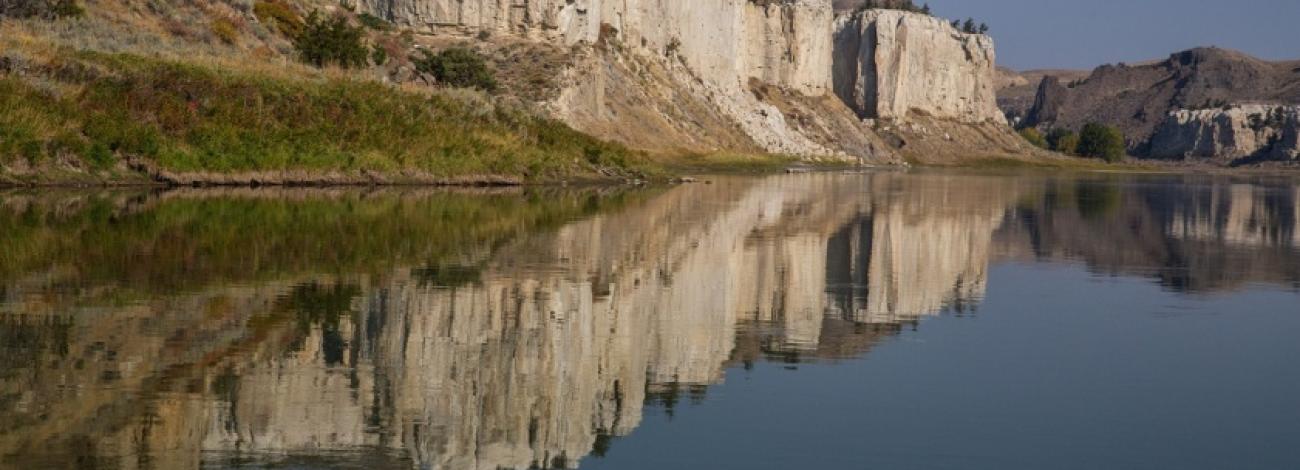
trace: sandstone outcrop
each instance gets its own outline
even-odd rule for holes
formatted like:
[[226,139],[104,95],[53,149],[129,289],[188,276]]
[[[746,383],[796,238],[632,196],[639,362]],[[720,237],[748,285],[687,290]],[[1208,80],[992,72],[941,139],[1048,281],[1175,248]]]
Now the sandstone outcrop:
[[1152,137],[1149,155],[1156,158],[1210,158],[1231,161],[1242,159],[1263,160],[1296,160],[1300,154],[1300,106],[1240,105],[1232,107],[1197,110],[1182,110],[1171,112]]
[[993,41],[987,35],[960,33],[943,19],[895,10],[869,10],[862,13],[842,16],[835,21],[834,87],[837,94],[863,118],[905,119],[914,114],[950,119],[973,123],[1004,120],[997,106],[995,90],[997,74]]

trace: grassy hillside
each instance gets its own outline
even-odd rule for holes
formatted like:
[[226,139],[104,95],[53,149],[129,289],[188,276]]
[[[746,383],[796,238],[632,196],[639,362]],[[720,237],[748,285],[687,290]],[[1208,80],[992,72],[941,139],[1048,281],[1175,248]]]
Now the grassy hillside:
[[[514,182],[584,178],[633,178],[648,168],[641,155],[585,135],[540,114],[521,101],[465,89],[393,85],[373,70],[317,69],[299,64],[285,36],[288,23],[267,12],[268,4],[298,16],[302,10],[284,2],[168,2],[166,11],[152,11],[154,2],[106,1],[87,4],[84,18],[6,18],[0,26],[0,182],[83,182],[161,180],[180,183],[447,182]],[[376,33],[368,40],[378,50],[393,39],[390,33]]]

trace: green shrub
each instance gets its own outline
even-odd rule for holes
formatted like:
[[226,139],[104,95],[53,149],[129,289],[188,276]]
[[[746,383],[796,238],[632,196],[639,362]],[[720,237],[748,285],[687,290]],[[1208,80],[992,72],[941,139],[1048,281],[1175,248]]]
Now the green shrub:
[[324,19],[314,11],[307,19],[300,34],[293,41],[303,61],[318,67],[323,67],[330,64],[345,68],[364,67],[367,63],[370,52],[363,42],[364,32],[362,28],[350,26],[346,18],[340,16]]
[[1038,129],[1030,127],[1019,131],[1020,136],[1033,145],[1042,148],[1047,148],[1047,142],[1041,133]]
[[292,7],[280,0],[257,1],[254,5],[254,14],[262,24],[272,25],[290,38],[295,38],[300,34],[304,26],[302,18]]
[[434,54],[426,50],[422,50],[422,57],[412,59],[418,71],[431,74],[442,84],[453,87],[468,88],[475,88],[490,92],[497,90],[497,83],[492,72],[487,66],[484,58],[472,50],[461,47],[453,47]]
[[1062,137],[1054,147],[1054,150],[1065,155],[1077,155],[1080,138],[1078,134],[1072,133]]
[[1079,154],[1087,157],[1100,158],[1112,163],[1122,160],[1126,151],[1125,137],[1122,132],[1117,128],[1098,123],[1089,123],[1082,130],[1078,147]]
[[74,0],[55,0],[51,7],[51,11],[56,18],[71,18],[84,16],[85,10]]
[[378,66],[382,66],[386,64],[388,60],[388,54],[386,49],[380,45],[377,44],[373,46],[371,54],[371,60],[374,65]]
[[29,140],[20,144],[18,148],[20,155],[31,163],[35,164],[40,161],[45,152],[44,146],[39,141]]
[[84,16],[84,9],[74,0],[0,0],[0,17],[31,18],[35,17],[49,20],[78,17]]
[[1051,150],[1068,155],[1074,155],[1077,151],[1079,140],[1079,135],[1069,129],[1057,128],[1049,132],[1046,138]]
[[107,145],[100,143],[95,143],[88,149],[87,153],[84,157],[86,161],[99,168],[105,168],[109,166],[113,163],[114,159],[112,152]]

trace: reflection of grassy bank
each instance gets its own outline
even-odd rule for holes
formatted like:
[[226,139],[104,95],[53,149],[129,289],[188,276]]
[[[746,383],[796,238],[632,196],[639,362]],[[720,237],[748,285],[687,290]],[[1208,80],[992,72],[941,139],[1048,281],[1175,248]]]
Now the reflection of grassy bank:
[[125,54],[81,52],[57,49],[5,53],[0,71],[0,168],[8,168],[12,180],[33,181],[79,174],[82,180],[121,179],[145,168],[159,179],[181,181],[232,181],[291,182],[401,182],[545,180],[621,175],[642,164],[638,154],[580,133],[559,122],[473,91],[410,91],[357,77],[226,63],[204,65]]
[[0,204],[0,280],[8,282],[38,273],[58,272],[77,282],[120,282],[137,289],[158,290],[198,287],[212,283],[263,280],[299,273],[340,273],[375,272],[395,266],[445,266],[474,261],[466,259],[527,231],[555,227],[573,219],[621,205],[646,193],[600,193],[594,190],[564,190],[559,188],[471,194],[436,191],[326,192],[298,191],[296,197],[277,191],[273,197],[256,197],[256,190],[204,198],[203,193],[175,196],[129,198],[116,193],[25,196],[9,193]]

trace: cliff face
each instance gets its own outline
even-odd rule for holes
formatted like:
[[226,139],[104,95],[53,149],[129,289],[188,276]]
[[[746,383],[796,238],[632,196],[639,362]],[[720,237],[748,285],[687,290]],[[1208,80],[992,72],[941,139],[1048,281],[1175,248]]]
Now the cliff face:
[[995,91],[997,76],[993,41],[987,35],[961,33],[942,19],[894,10],[870,10],[859,14],[841,16],[835,23],[835,49],[833,81],[835,92],[861,116],[873,118],[904,119],[913,113],[968,122],[996,121],[1002,119],[997,106]]
[[[1000,119],[994,95],[994,51],[988,36],[960,34],[940,19],[915,13],[870,10],[837,18],[830,0],[715,0],[705,1],[603,0],[361,0],[360,9],[423,33],[464,37],[508,37],[565,46],[580,56],[566,73],[560,96],[548,102],[552,113],[581,130],[643,148],[692,151],[752,149],[807,156],[835,156],[876,163],[900,163],[900,141],[923,139],[943,140],[944,133],[897,138],[882,137],[863,117],[900,119],[933,118],[962,123],[986,123]],[[953,151],[994,146],[988,153],[1015,153],[1024,149],[1006,146],[1012,139],[991,144],[983,140],[950,145]]]
[[[602,136],[612,135],[636,146],[654,148],[669,142],[686,145],[682,150],[707,151],[736,148],[736,144],[713,137],[737,133],[759,150],[786,154],[851,157],[880,164],[897,161],[890,150],[848,116],[853,116],[841,103],[818,99],[827,95],[830,87],[831,38],[827,31],[833,15],[828,4],[819,1],[753,2],[746,1],[641,3],[621,2],[587,10],[588,20],[604,25],[594,35],[589,31],[580,34],[528,33],[599,46],[571,72],[567,87],[551,105],[556,115],[579,128]],[[771,86],[793,99],[776,100],[755,91],[755,87]]]
[[829,66],[831,39],[825,30],[833,15],[830,4],[814,0],[763,1],[737,0],[687,1],[615,0],[361,0],[361,9],[384,17],[398,24],[429,33],[486,33],[521,36],[570,46],[581,43],[594,44],[604,39],[617,39],[621,44],[639,51],[680,57],[705,81],[718,84],[744,83],[750,76],[816,96],[831,86],[825,71]]
[[1262,160],[1296,160],[1300,155],[1300,106],[1241,105],[1232,107],[1201,110],[1181,110],[1170,113],[1152,137],[1149,155],[1158,158],[1215,158],[1229,161],[1246,158]]

